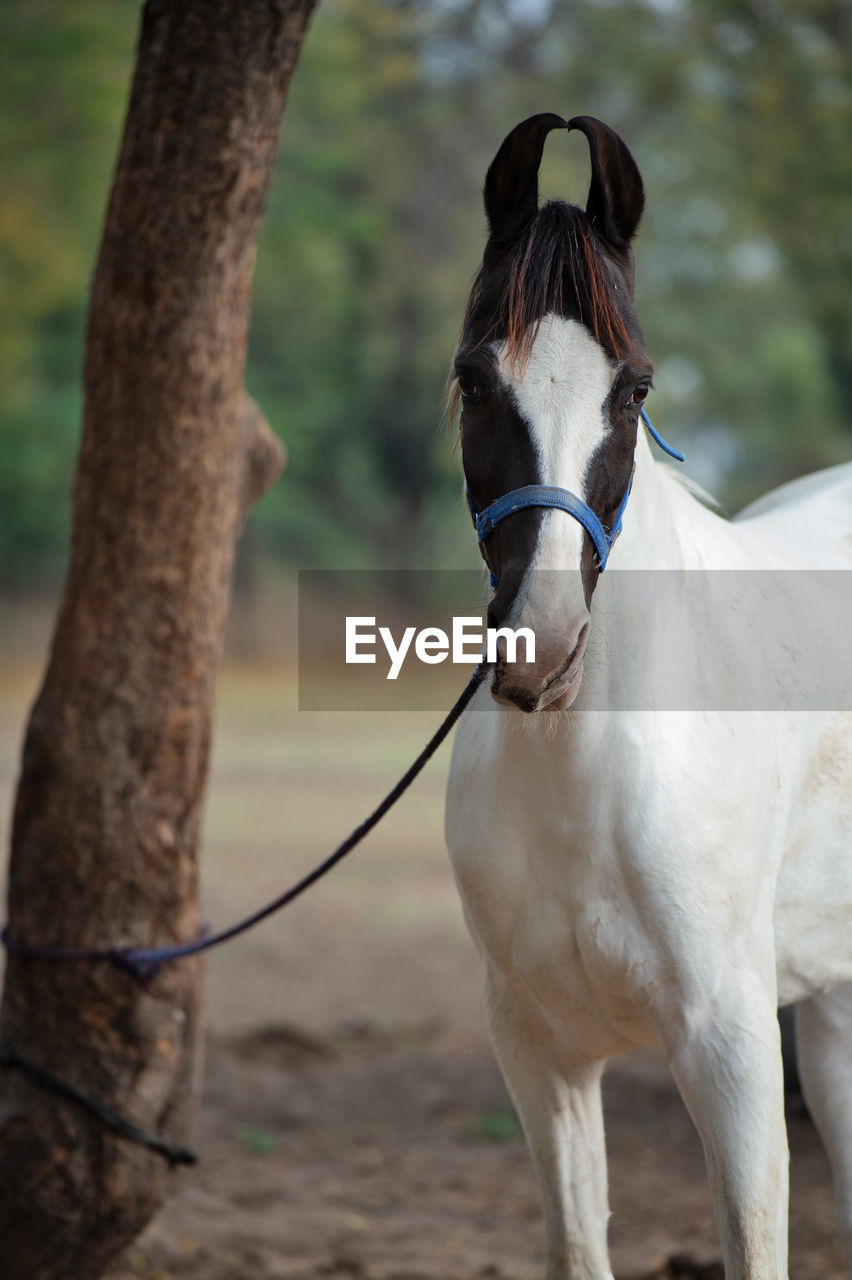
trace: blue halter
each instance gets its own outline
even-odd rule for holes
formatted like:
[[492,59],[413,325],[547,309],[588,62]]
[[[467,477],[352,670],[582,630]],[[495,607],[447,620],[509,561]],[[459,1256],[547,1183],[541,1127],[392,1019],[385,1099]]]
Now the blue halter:
[[[468,489],[466,494],[480,546],[502,520],[520,510],[532,507],[548,507],[565,511],[579,522],[589,534],[595,548],[600,572],[604,570],[611,550],[621,531],[623,516],[631,490],[633,473],[610,528],[608,532],[594,511],[576,495],[561,487],[538,485],[523,486],[499,497],[484,510],[479,512]],[[640,412],[643,423],[654,440],[668,455],[683,462],[686,455],[668,444],[659,434],[643,408]],[[492,585],[496,590],[497,582],[496,575],[492,572]]]

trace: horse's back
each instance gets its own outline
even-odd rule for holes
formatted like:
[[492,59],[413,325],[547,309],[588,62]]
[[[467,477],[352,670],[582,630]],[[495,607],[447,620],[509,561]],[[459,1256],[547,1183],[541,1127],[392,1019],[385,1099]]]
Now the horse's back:
[[852,463],[847,463],[796,479],[769,492],[749,505],[736,516],[734,522],[756,536],[778,545],[792,559],[791,567],[852,568]]

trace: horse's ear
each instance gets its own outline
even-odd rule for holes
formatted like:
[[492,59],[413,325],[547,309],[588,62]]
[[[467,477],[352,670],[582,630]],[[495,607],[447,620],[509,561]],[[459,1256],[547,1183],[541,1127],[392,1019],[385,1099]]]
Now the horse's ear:
[[489,223],[492,242],[499,245],[511,242],[524,228],[535,215],[538,207],[538,175],[545,140],[551,129],[568,127],[563,117],[550,113],[542,113],[531,117],[515,127],[506,137],[488,170],[484,190],[484,204]]
[[580,130],[587,138],[590,150],[592,175],[586,210],[596,230],[620,254],[626,254],[638,227],[645,203],[643,182],[636,162],[622,139],[609,127],[593,117],[577,116],[568,121],[567,128]]

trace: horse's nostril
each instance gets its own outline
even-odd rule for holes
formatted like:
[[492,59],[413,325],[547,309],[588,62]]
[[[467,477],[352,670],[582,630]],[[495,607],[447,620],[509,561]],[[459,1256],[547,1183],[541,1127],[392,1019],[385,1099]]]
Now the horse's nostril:
[[492,685],[492,695],[502,702],[510,702],[523,712],[530,713],[537,709],[539,701],[539,695],[519,686],[511,686],[501,687],[496,679]]

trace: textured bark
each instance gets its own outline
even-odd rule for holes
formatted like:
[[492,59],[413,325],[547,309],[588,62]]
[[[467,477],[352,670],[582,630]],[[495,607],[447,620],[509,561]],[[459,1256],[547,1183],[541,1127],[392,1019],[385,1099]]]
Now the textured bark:
[[[14,820],[9,895],[10,935],[18,942],[94,947],[116,943],[151,945],[187,939],[198,933],[196,849],[209,754],[214,679],[226,626],[234,551],[244,511],[280,471],[284,453],[242,386],[258,221],[276,153],[283,103],[315,0],[150,0],[144,10],[136,75],[93,288],[87,339],[83,436],[76,480],[70,568],[45,679],[28,726]],[[186,1139],[199,1071],[202,963],[189,959],[165,968],[147,988],[109,964],[14,958],[9,959],[0,1026],[3,1044],[163,1137]],[[142,1228],[166,1192],[170,1168],[161,1156],[118,1136],[83,1109],[6,1068],[0,1074],[0,1271],[5,1280],[90,1280]]]

